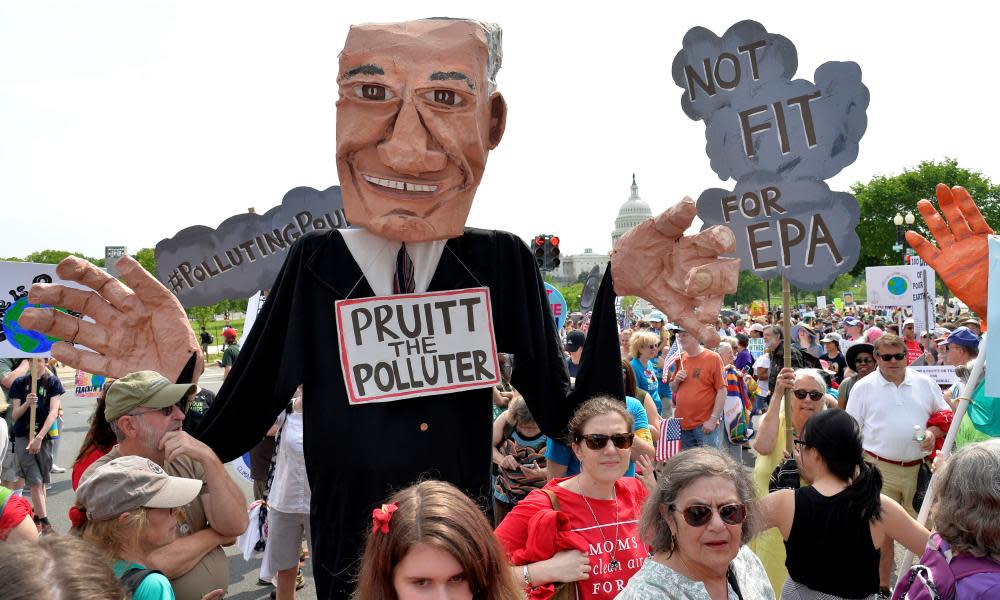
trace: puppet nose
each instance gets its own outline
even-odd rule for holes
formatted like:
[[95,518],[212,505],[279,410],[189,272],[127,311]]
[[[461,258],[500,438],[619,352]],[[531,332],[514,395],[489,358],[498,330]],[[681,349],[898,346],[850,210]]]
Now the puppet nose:
[[401,174],[417,175],[442,171],[447,163],[447,156],[439,150],[430,148],[431,137],[412,101],[404,101],[389,138],[378,146],[379,157],[386,166]]

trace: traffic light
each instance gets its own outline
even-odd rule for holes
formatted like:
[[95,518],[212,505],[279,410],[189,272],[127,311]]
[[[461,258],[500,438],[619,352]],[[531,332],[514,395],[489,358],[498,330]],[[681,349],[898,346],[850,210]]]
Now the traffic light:
[[534,237],[532,245],[532,250],[534,254],[537,267],[541,270],[545,268],[545,253],[546,235],[538,235]]
[[560,252],[559,247],[560,239],[556,236],[547,236],[546,239],[545,250],[546,248],[545,256],[546,270],[553,270],[558,268],[561,262],[559,258]]

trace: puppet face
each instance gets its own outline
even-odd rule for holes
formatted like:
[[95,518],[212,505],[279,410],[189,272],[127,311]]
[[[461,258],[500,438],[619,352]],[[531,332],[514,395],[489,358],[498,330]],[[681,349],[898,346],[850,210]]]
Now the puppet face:
[[340,57],[336,158],[347,220],[388,239],[414,242],[445,239],[461,235],[490,150],[498,144],[504,129],[506,109],[502,95],[488,92],[487,68],[489,57],[486,35],[479,24],[468,21],[429,20],[352,27]]

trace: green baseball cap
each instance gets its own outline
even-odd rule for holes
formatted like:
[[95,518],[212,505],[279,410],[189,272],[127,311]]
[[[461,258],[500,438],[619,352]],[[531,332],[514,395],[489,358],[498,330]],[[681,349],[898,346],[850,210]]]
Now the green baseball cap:
[[195,392],[198,388],[193,384],[173,384],[165,377],[154,371],[141,371],[129,374],[113,383],[109,389],[106,396],[105,417],[109,422],[128,413],[138,407],[163,408],[176,404],[186,396]]

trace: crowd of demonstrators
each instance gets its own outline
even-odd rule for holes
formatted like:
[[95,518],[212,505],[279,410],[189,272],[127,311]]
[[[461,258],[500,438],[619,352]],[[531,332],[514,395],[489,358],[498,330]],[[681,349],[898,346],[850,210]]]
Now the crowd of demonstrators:
[[721,432],[719,426],[726,395],[726,386],[723,376],[723,364],[718,354],[703,347],[697,337],[679,328],[675,332],[682,353],[676,368],[670,378],[670,384],[673,395],[675,417],[680,419],[681,437],[681,448],[685,449],[700,446],[718,446]]
[[[102,466],[124,456],[140,457],[162,467],[168,475],[203,481],[203,491],[172,515],[171,520],[177,530],[177,538],[149,552],[144,564],[161,572],[168,578],[176,598],[199,600],[207,593],[217,589],[226,589],[229,582],[229,567],[222,546],[231,544],[247,527],[246,500],[212,450],[181,430],[186,398],[196,391],[193,385],[172,384],[156,372],[146,371],[127,375],[112,384],[106,394],[105,416],[119,443],[84,471],[80,479],[80,488],[84,487]],[[73,519],[75,528],[82,522],[78,511]]]
[[[542,489],[531,491],[506,517],[495,531],[515,566],[514,571],[527,587],[575,585],[578,598],[614,598],[638,569],[648,553],[638,534],[638,515],[648,492],[643,480],[627,476],[634,437],[632,416],[617,400],[599,396],[585,402],[575,412],[568,425],[572,451],[580,465],[579,473],[570,477],[554,479]],[[647,476],[651,476],[652,464],[644,460]]]
[[[652,399],[646,392],[637,386],[634,372],[630,364],[626,361],[622,359],[622,370],[623,374],[626,398],[626,403],[629,404],[631,400],[637,400],[645,410],[646,422],[650,436],[650,442],[659,439],[660,425],[662,420]],[[642,431],[635,432],[642,437]]]
[[760,561],[745,545],[756,532],[757,504],[752,482],[743,466],[724,453],[712,448],[695,448],[672,457],[661,468],[656,485],[643,509],[639,528],[640,538],[652,552],[618,597],[624,600],[651,600],[663,598],[680,598],[702,600],[734,597],[760,599],[774,598],[774,594]]
[[[780,595],[786,600],[813,599],[817,593],[830,598],[876,598],[880,590],[879,567],[879,548],[895,539],[918,555],[927,543],[930,533],[908,515],[897,502],[881,494],[882,478],[878,469],[864,458],[860,429],[856,421],[844,411],[830,410],[816,413],[806,421],[799,437],[795,439],[795,458],[802,477],[809,485],[775,491],[762,499],[763,529],[776,527],[785,545],[787,575]],[[815,558],[820,555],[838,556],[836,567]]]
[[[62,396],[65,392],[59,378],[49,370],[46,359],[34,358],[30,360],[30,372],[15,379],[11,385],[10,392],[12,404],[14,447],[19,474],[29,487],[34,515],[40,534],[47,535],[54,532],[47,514],[45,485],[49,484],[53,465],[53,443],[49,433],[57,418]],[[31,430],[31,416],[34,408],[34,430]],[[36,384],[32,388],[33,378]]]
[[515,505],[532,491],[541,488],[549,480],[545,453],[548,440],[535,421],[524,399],[519,397],[511,401],[506,411],[495,420],[493,431],[493,461],[496,473],[493,497],[494,520],[497,526]]
[[631,335],[629,343],[629,353],[630,359],[629,363],[635,374],[637,387],[645,391],[651,398],[657,409],[658,413],[662,414],[663,408],[659,393],[660,381],[649,364],[660,352],[661,339],[659,334],[651,331],[637,331]]
[[280,600],[295,600],[295,591],[304,586],[304,577],[299,566],[303,557],[302,542],[304,537],[311,546],[309,521],[311,494],[305,468],[303,436],[303,388],[299,386],[287,408],[278,418],[274,426],[274,432],[277,443],[273,473],[267,492],[267,537],[259,579],[267,581],[273,580],[276,589],[273,596]]

